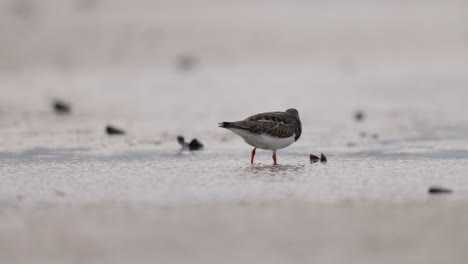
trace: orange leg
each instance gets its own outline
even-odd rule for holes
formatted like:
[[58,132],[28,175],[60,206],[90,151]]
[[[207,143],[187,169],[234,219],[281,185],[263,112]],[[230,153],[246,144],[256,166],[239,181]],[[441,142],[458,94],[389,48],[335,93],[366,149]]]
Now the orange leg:
[[276,157],[276,151],[273,151],[273,156],[272,156],[274,163],[273,165],[278,165]]
[[254,157],[256,153],[256,149],[255,147],[252,151],[251,156],[251,164],[255,163],[254,162]]

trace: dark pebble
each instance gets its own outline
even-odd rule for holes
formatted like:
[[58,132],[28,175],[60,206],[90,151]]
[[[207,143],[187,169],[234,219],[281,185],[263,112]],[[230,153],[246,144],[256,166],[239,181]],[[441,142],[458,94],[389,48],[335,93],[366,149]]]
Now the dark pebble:
[[180,144],[182,148],[181,150],[187,150],[189,149],[189,145],[186,141],[185,143],[185,138],[182,136],[178,136],[177,139],[178,143]]
[[452,190],[444,187],[432,186],[428,189],[428,193],[431,194],[449,194],[453,192]]
[[195,151],[203,149],[203,144],[195,138],[195,139],[192,140],[189,144],[189,150],[191,151]]
[[365,119],[365,115],[364,112],[360,111],[356,111],[354,114],[354,119],[358,122],[360,122],[364,120]]
[[194,69],[197,63],[197,60],[195,56],[186,54],[187,55],[180,55],[177,60],[177,65],[179,69],[180,70],[186,72],[190,71]]
[[372,138],[376,140],[380,139],[379,138],[379,134],[375,134],[377,133],[373,134],[372,133]]
[[320,162],[325,163],[327,162],[327,157],[322,153],[321,152]]
[[309,155],[310,159],[311,164],[312,163],[316,163],[320,161],[320,158],[317,156],[313,154],[311,154]]
[[53,107],[54,111],[58,114],[67,114],[71,113],[71,108],[69,104],[63,101],[59,100],[55,100],[53,103]]
[[64,191],[56,190],[55,191],[56,196],[64,197],[66,194]]
[[125,135],[125,131],[121,130],[123,129],[116,128],[110,125],[106,126],[106,133],[109,135]]
[[178,136],[177,139],[178,143],[183,147],[185,147],[186,143],[185,144],[185,140],[183,136]]

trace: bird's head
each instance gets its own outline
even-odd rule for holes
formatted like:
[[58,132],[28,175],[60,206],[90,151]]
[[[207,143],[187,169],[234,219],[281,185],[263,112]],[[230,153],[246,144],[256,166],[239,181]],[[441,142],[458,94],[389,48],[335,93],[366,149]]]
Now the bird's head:
[[292,114],[296,116],[300,116],[298,115],[298,111],[294,108],[289,108],[291,109],[287,109],[286,112]]

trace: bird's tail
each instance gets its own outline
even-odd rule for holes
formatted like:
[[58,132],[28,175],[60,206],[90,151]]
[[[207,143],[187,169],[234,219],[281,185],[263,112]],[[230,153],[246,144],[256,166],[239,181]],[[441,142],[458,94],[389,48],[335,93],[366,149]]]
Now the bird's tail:
[[225,128],[229,128],[231,126],[232,122],[220,122],[222,123],[218,123],[219,127]]

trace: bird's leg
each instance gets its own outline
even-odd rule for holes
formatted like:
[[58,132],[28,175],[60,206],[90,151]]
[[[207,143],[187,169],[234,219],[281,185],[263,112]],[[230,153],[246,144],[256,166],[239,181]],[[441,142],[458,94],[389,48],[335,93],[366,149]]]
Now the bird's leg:
[[254,162],[254,157],[256,152],[256,148],[254,148],[251,153],[251,164],[255,163]]
[[279,165],[277,163],[276,154],[276,150],[273,151],[273,156],[272,156],[274,163],[273,165]]

